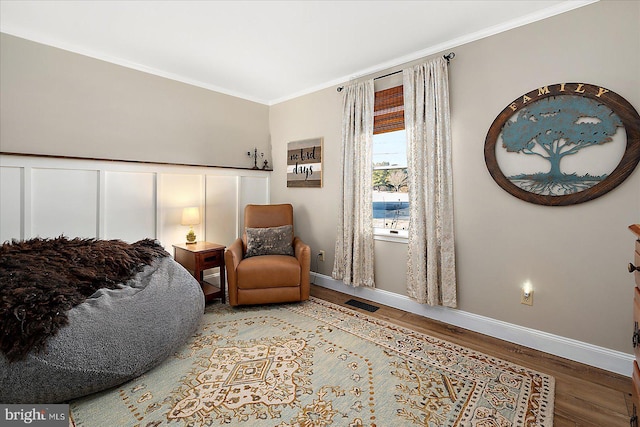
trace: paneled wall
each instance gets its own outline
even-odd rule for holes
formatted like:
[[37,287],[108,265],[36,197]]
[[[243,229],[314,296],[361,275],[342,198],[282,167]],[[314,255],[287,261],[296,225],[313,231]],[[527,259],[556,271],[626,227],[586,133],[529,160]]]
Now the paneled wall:
[[202,222],[194,228],[198,239],[228,245],[240,234],[244,206],[249,203],[269,203],[269,172],[209,167],[26,156],[0,155],[0,241],[37,237],[56,237],[63,234],[69,237],[91,237],[105,239],[119,239],[131,242],[147,237],[158,239],[171,254],[173,243],[184,242],[188,227],[180,225],[182,207],[200,206]]

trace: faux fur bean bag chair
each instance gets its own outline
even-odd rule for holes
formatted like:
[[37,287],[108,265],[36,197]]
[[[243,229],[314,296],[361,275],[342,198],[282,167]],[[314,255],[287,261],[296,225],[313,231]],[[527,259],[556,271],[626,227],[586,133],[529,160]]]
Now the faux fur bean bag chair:
[[[54,403],[66,401],[115,386],[134,378],[157,365],[181,346],[196,330],[204,310],[204,297],[199,284],[185,269],[168,256],[150,258],[145,265],[138,263],[132,278],[122,283],[113,283],[108,287],[101,287],[67,312],[61,326],[48,325],[45,329],[55,330],[43,343],[35,342],[26,354],[8,351],[7,330],[1,330],[4,353],[0,353],[0,403]],[[22,336],[39,325],[24,323],[25,318],[29,318],[20,307],[9,310],[5,304],[7,297],[3,294],[0,321],[3,328],[15,322],[14,317],[23,320],[20,330]],[[0,259],[0,270],[6,274],[8,269],[4,250]],[[48,316],[37,314],[35,308],[28,307],[34,311],[31,317],[40,316],[45,323],[60,312]],[[0,277],[0,292],[6,287],[8,279]],[[36,295],[29,294],[21,300],[36,299]],[[56,294],[55,299],[66,299],[66,295]]]

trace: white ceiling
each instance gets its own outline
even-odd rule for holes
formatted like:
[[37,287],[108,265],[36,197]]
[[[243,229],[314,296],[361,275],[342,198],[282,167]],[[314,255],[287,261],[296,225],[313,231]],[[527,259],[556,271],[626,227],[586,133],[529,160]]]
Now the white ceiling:
[[0,30],[6,33],[136,69],[261,103],[272,104],[433,54],[443,52],[465,43],[589,4],[594,0],[436,1],[90,1],[22,1],[0,0]]

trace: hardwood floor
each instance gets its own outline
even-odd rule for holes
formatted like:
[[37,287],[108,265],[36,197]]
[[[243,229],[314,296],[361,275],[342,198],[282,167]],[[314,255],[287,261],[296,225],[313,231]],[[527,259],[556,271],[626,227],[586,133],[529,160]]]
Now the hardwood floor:
[[552,375],[556,380],[554,416],[554,426],[561,427],[572,426],[592,426],[602,427],[629,426],[629,415],[631,411],[631,379],[620,375],[484,335],[390,307],[378,305],[380,309],[372,313],[345,304],[350,298],[366,302],[352,296],[318,286],[312,285],[311,295],[318,298],[359,311],[384,320],[494,356],[515,363]]

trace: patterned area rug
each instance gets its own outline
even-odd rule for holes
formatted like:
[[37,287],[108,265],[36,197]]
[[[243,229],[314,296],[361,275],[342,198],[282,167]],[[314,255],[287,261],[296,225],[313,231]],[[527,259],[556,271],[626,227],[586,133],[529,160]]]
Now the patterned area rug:
[[287,427],[344,426],[352,427],[367,426],[553,426],[554,377],[504,361],[320,300],[313,298],[305,303],[264,307],[234,308],[218,304],[207,306],[200,329],[180,351],[153,370],[117,388],[71,402],[72,421],[77,427],[126,426],[215,426],[219,425]]

